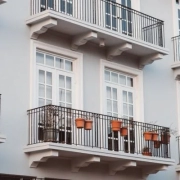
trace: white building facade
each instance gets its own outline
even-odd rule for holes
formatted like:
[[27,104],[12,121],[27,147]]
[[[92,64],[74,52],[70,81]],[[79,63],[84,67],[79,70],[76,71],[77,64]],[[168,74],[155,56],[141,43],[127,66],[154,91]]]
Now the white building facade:
[[0,180],[36,180],[92,180],[116,180],[120,179],[131,180],[171,179],[176,180],[180,179],[180,172],[178,151],[180,128],[180,62],[179,38],[180,30],[180,2],[176,0],[56,0],[28,0],[10,1],[0,0],[0,92],[1,96],[0,131]]

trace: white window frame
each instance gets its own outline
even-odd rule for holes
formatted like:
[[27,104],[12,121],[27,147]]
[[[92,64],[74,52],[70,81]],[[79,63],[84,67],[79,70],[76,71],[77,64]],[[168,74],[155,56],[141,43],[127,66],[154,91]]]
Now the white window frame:
[[51,54],[56,54],[60,56],[64,56],[69,58],[72,59],[73,63],[74,80],[75,92],[76,96],[74,99],[75,103],[73,108],[79,109],[82,110],[84,106],[83,105],[83,54],[81,53],[76,52],[63,48],[45,43],[34,40],[31,40],[30,59],[30,105],[29,103],[30,108],[34,108],[37,107],[37,94],[38,96],[37,87],[37,69],[36,64],[37,66],[36,59],[36,52],[40,49],[43,51],[53,53]]
[[128,74],[132,77],[133,77],[134,96],[133,98],[134,100],[134,121],[144,122],[144,105],[143,86],[143,71],[141,70],[136,69],[119,64],[105,60],[101,59],[100,62],[100,95],[101,93],[100,100],[100,109],[102,114],[106,114],[106,104],[105,102],[106,98],[105,89],[104,91],[105,85],[105,77],[104,73],[106,68],[110,68],[128,75]]

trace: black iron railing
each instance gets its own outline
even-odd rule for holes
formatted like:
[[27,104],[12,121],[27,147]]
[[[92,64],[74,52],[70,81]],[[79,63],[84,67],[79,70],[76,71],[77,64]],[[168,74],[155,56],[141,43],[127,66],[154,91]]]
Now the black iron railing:
[[[109,151],[121,151],[125,153],[141,154],[146,155],[166,158],[170,158],[170,143],[169,128],[164,127],[156,125],[139,122],[105,115],[63,107],[51,105],[40,107],[34,109],[28,110],[29,124],[29,145],[46,142],[60,143],[75,146],[90,147],[92,148],[105,149]],[[112,123],[117,123],[117,120],[120,124],[115,131],[114,128],[114,124]],[[83,123],[85,119],[85,125],[79,124],[79,122]],[[80,129],[79,125],[82,126]]]
[[176,62],[180,61],[180,36],[174,36],[176,37],[172,37],[173,44],[174,58],[175,63]]
[[164,37],[164,21],[160,20],[148,15],[114,2],[109,0],[31,0],[31,15],[34,15],[43,11],[47,10],[47,9],[62,13],[62,14],[74,17],[75,18],[87,22],[101,27],[110,29],[119,33],[156,45],[163,47],[165,46]]

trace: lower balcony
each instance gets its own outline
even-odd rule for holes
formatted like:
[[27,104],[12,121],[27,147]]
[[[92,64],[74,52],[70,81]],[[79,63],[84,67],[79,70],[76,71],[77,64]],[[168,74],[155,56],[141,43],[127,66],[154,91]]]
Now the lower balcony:
[[72,164],[72,172],[78,172],[82,167],[86,167],[92,163],[106,163],[109,167],[109,174],[112,175],[129,167],[136,168],[141,168],[144,176],[164,170],[169,166],[173,165],[174,163],[170,156],[170,139],[169,128],[120,118],[84,111],[52,105],[46,105],[48,106],[39,107],[34,109],[28,110],[29,124],[29,140],[28,145],[24,148],[24,152],[29,154],[29,163],[30,167],[37,167],[41,162],[45,162],[50,158],[61,158],[70,159]]

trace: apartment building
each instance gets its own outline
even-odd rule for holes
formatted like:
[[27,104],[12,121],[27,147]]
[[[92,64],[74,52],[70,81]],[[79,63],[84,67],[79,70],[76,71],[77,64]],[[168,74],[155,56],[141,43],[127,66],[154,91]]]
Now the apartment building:
[[180,171],[178,151],[178,136],[180,129],[180,61],[179,42],[180,2],[176,0],[46,0],[26,0],[10,1],[0,0],[0,80],[1,106],[0,131],[0,156],[0,180],[93,180],[146,180],[176,180],[180,179]]

